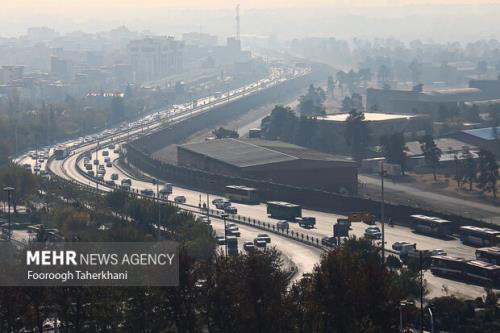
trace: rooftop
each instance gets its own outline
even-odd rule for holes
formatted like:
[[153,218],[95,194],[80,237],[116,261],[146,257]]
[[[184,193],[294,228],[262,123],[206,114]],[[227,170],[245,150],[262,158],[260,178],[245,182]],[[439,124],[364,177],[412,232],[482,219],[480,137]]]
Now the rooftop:
[[475,129],[466,130],[462,130],[461,132],[484,140],[494,140],[496,139],[495,135],[496,136],[500,135],[500,126],[498,127],[491,127]]
[[[407,120],[418,117],[414,115],[390,114],[386,113],[377,113],[368,112],[364,113],[365,121],[376,121],[399,120]],[[322,120],[340,122],[346,122],[349,115],[348,113],[343,113],[341,114],[332,114],[321,117],[317,117],[318,120]]]
[[344,162],[349,163],[353,163],[351,160],[344,157],[339,157],[319,152],[295,145],[278,141],[235,139],[228,138],[208,141],[197,143],[186,144],[179,147],[205,156],[214,159],[219,160],[225,163],[239,167],[247,167],[259,165],[291,161],[302,159],[307,160]]
[[[458,140],[450,138],[440,138],[434,140],[438,148],[442,150],[443,154],[450,152],[454,153],[459,152],[466,150],[477,150],[477,147],[470,145]],[[415,156],[423,154],[421,150],[421,145],[419,141],[412,141],[406,143],[407,151],[407,156]]]

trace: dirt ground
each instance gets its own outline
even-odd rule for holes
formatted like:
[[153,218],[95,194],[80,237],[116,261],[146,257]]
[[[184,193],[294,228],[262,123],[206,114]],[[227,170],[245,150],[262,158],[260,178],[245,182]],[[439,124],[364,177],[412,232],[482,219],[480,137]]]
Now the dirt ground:
[[[405,177],[399,182],[407,182],[420,189],[425,190],[430,190],[434,192],[438,192],[444,194],[448,194],[463,199],[468,199],[487,204],[500,205],[500,199],[494,199],[492,192],[484,192],[473,183],[472,191],[469,191],[469,183],[462,184],[458,187],[457,181],[453,179],[453,174],[448,177],[438,174],[436,182],[432,174],[418,174],[407,172]],[[498,185],[497,187],[497,193],[498,191]]]

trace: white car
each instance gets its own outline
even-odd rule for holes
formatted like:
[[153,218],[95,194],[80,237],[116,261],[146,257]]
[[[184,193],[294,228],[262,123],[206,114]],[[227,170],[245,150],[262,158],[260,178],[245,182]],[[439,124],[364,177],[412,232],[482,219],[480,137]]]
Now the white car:
[[367,228],[364,233],[365,238],[374,239],[380,239],[381,237],[381,232],[379,228],[375,226],[371,226]]

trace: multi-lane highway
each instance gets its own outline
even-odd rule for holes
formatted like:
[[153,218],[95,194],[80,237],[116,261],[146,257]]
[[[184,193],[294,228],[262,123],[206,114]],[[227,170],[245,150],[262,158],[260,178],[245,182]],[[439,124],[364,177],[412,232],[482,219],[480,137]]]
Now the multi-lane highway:
[[[132,189],[138,191],[149,189],[156,191],[156,185],[134,177],[118,163],[120,155],[108,147],[113,144],[116,148],[122,143],[142,135],[151,133],[170,124],[186,120],[198,113],[209,112],[213,107],[272,86],[290,78],[284,77],[278,72],[273,72],[273,76],[242,88],[182,105],[150,115],[131,124],[123,125],[119,128],[108,130],[96,135],[66,142],[61,144],[70,149],[69,155],[60,160],[51,158],[41,166],[57,176],[89,186],[97,186],[92,178],[86,175],[82,158],[84,154],[92,154],[91,160],[98,159],[100,164],[105,165],[102,151],[106,149],[113,164],[106,168],[105,180],[111,180],[111,174],[118,174],[118,183],[124,178],[132,179]],[[445,241],[416,234],[407,228],[398,226],[391,227],[387,226],[384,231],[388,248],[394,241],[405,241],[417,244],[417,249],[443,249],[450,255],[473,259],[475,249],[464,245],[458,240]],[[299,273],[311,271],[320,258],[321,250],[284,237],[272,234],[272,244],[297,265]],[[319,238],[332,235],[332,227],[338,218],[345,217],[331,212],[326,212],[304,209],[303,215],[316,217],[317,222],[314,229],[306,230],[295,224],[290,224],[290,230]],[[439,278],[426,274],[430,285],[431,295],[443,294],[443,290],[467,297],[475,297],[482,294],[482,288]],[[277,222],[267,216],[265,204],[254,205],[234,204],[241,216],[249,217],[273,224]],[[187,204],[197,207],[207,202],[205,193],[179,186],[174,186],[171,199],[176,196],[185,196]],[[251,227],[241,225],[240,245],[246,240],[253,240],[260,231]],[[364,234],[365,224],[353,224],[351,234],[360,237]],[[34,159],[28,154],[16,159],[19,164],[34,164]],[[222,222],[215,219],[213,222],[215,231],[223,232]],[[114,188],[100,183],[99,188],[105,191],[110,191]],[[295,72],[291,77],[304,74],[307,72]],[[218,196],[210,195],[209,204]],[[94,172],[98,171],[94,165]]]

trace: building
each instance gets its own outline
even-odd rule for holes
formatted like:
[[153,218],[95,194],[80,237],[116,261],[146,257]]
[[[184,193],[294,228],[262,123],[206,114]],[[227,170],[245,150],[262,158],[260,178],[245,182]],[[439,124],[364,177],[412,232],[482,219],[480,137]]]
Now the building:
[[10,85],[14,83],[16,81],[18,81],[23,79],[24,71],[24,66],[2,66],[0,69],[0,84]]
[[217,36],[204,33],[196,32],[191,32],[189,33],[183,33],[182,35],[182,39],[185,43],[187,45],[191,45],[208,48],[217,46],[218,40]]
[[135,81],[149,81],[165,77],[183,71],[183,53],[184,43],[177,41],[172,37],[149,37],[139,40],[134,40],[129,43],[128,50],[131,64],[134,71]]
[[438,113],[440,109],[457,107],[460,103],[465,102],[485,101],[489,100],[500,99],[500,80],[470,80],[468,88],[463,88],[447,89],[431,91],[424,91],[420,89],[408,90],[376,89],[367,88],[367,109],[375,107],[380,110],[391,113]]
[[186,144],[177,147],[177,161],[179,165],[218,174],[267,181],[301,187],[314,188],[337,192],[357,193],[357,164],[349,159],[322,153],[294,145],[278,141],[270,141],[255,139],[220,139],[198,143]]
[[500,127],[488,127],[486,128],[482,128],[462,130],[448,135],[448,137],[458,140],[472,146],[478,147],[478,148],[490,151],[496,154],[500,152],[499,150],[500,146]]
[[[369,112],[364,113],[366,123],[372,136],[377,138],[383,135],[388,135],[397,132],[403,133],[406,139],[416,139],[428,133],[432,133],[432,125],[429,116],[421,115],[394,114]],[[344,131],[349,114],[347,112],[342,114],[332,114],[321,117],[317,117],[317,120],[324,121],[329,123],[332,131]]]

